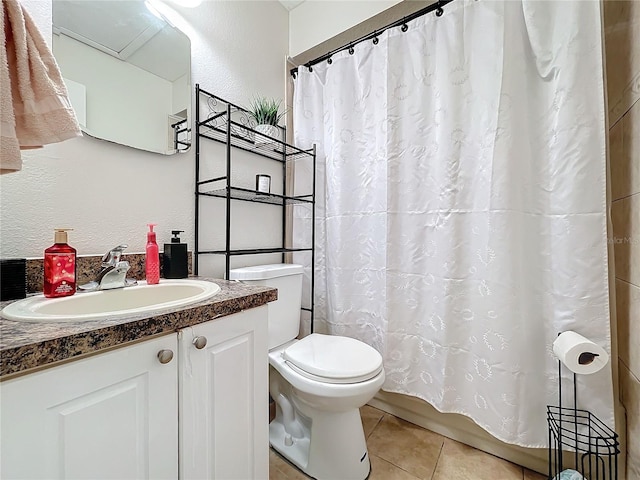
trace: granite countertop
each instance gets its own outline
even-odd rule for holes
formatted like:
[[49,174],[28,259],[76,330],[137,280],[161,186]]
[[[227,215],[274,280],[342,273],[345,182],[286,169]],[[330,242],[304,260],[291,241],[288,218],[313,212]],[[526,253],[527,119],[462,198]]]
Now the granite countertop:
[[[237,282],[197,277],[190,277],[214,282],[221,287],[221,291],[209,299],[183,307],[169,308],[155,314],[145,314],[112,320],[104,320],[77,322],[45,322],[31,323],[13,321],[0,317],[0,379],[5,380],[35,369],[132,342],[174,332],[186,327],[260,306],[277,299],[277,290],[270,287],[249,285]],[[12,301],[0,302],[1,309]]]

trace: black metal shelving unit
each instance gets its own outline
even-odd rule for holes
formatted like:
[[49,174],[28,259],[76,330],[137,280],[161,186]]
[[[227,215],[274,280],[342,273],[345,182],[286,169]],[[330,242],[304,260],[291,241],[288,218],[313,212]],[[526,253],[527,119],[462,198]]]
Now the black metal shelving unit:
[[[286,143],[286,128],[280,127],[282,140],[265,136],[255,130],[256,123],[246,110],[215,95],[201,88],[196,83],[195,133],[193,140],[195,144],[195,222],[194,273],[198,275],[199,255],[225,255],[225,278],[229,279],[230,261],[233,256],[268,254],[282,254],[282,262],[286,253],[301,252],[310,252],[311,260],[310,290],[311,294],[310,306],[302,309],[310,313],[311,331],[313,331],[313,318],[314,312],[313,297],[315,278],[314,270],[315,260],[315,189],[316,154],[315,148],[304,150]],[[231,213],[233,200],[279,206],[282,210],[282,229],[281,246],[273,248],[233,249],[231,245]],[[282,194],[264,193],[232,185],[232,154],[235,149],[250,152],[271,161],[281,162],[282,166]],[[200,249],[200,220],[201,200],[207,196],[225,200],[225,249],[205,250]],[[311,245],[300,248],[289,248],[285,246],[287,219],[286,206],[304,203],[311,206],[312,215],[311,230]],[[312,161],[312,191],[307,195],[287,196],[287,166],[289,162],[303,159]],[[201,178],[201,165],[202,159],[201,144],[202,140],[218,142],[225,145],[226,163],[224,175],[212,178]]]
[[588,411],[577,408],[577,375],[573,372],[573,407],[567,407],[562,405],[562,362],[558,360],[558,406],[547,405],[548,441],[548,479],[560,478],[561,474],[566,468],[576,470],[584,479],[595,480],[618,480],[618,456],[620,452],[620,446],[618,434],[592,413]]

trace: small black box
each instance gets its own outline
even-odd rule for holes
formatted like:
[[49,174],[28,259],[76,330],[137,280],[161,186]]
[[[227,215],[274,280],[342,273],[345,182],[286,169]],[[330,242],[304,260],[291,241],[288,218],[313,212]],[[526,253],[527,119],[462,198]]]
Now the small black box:
[[26,259],[0,259],[0,301],[22,299],[26,297]]

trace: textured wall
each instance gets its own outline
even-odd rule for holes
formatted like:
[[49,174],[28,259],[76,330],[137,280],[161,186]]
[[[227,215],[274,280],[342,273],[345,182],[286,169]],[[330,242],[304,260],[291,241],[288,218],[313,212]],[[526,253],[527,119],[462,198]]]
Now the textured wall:
[[626,479],[640,479],[640,100],[640,2],[630,1],[608,0],[605,4],[605,34],[610,134],[610,148],[612,199],[612,216],[614,236],[616,287],[621,399],[627,413],[627,474]]
[[[75,229],[70,235],[70,242],[82,254],[100,254],[119,243],[128,243],[130,252],[144,252],[146,222],[159,223],[158,243],[169,241],[171,228],[185,230],[184,238],[191,249],[193,245],[194,191],[194,149],[183,155],[165,157],[85,137],[23,153],[24,166],[21,172],[0,176],[0,257],[38,257],[53,241],[53,228],[67,226]],[[288,48],[288,13],[277,1],[205,1],[196,9],[175,8],[172,22],[190,37],[192,44],[192,81],[234,103],[246,104],[255,93],[284,98],[285,59]],[[51,0],[22,0],[46,37],[51,38]],[[268,223],[255,240],[268,246],[279,239],[281,225]],[[212,209],[206,220],[213,228],[218,243],[224,232],[224,218],[220,209]],[[239,211],[239,224],[255,223],[252,211]],[[256,167],[246,167],[240,162],[236,173],[252,179]],[[222,162],[224,155],[216,149],[206,160],[210,163]]]
[[290,12],[289,27],[290,34],[289,53],[293,57],[321,43],[400,2],[402,0],[349,1],[307,0]]

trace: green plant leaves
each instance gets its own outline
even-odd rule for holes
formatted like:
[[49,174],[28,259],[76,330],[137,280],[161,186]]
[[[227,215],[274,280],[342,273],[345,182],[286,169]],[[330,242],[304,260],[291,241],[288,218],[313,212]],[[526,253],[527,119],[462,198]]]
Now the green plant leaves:
[[277,126],[282,117],[285,115],[286,111],[279,112],[281,104],[281,101],[264,97],[254,97],[248,109],[249,113],[256,121],[258,125],[264,124]]

